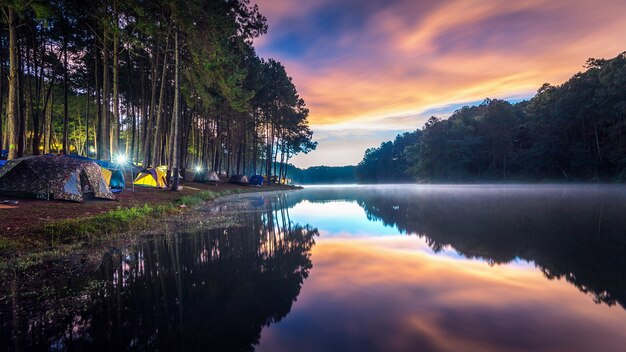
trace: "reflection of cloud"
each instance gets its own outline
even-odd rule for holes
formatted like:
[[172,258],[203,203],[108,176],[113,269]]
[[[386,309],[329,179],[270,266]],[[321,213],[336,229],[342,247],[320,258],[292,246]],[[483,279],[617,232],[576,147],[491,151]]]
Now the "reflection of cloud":
[[537,269],[521,266],[490,266],[476,261],[459,262],[455,259],[431,255],[416,238],[394,237],[363,240],[320,239],[312,253],[314,266],[291,312],[283,321],[264,330],[258,350],[351,350],[502,351],[555,351],[619,350],[626,341],[622,329],[626,316],[624,309],[597,304],[564,281],[547,281]]
[[[528,97],[545,82],[559,83],[581,69],[587,57],[612,57],[625,49],[623,35],[626,31],[626,2],[619,0],[606,0],[601,4],[580,0],[558,2],[546,0],[508,2],[454,0],[438,1],[386,0],[360,1],[356,0],[318,1],[257,0],[270,25],[269,34],[258,42],[261,56],[277,58],[284,63],[311,110],[310,121],[314,127],[344,123],[366,129],[397,129],[412,130],[420,126],[426,111],[445,105],[480,101],[485,98]],[[421,119],[388,119],[389,116],[420,116]]]
[[367,216],[362,207],[355,202],[343,201],[334,201],[322,204],[318,203],[314,203],[304,200],[290,209],[290,214],[289,218],[296,223],[304,223],[315,224],[320,234],[320,239],[339,237],[364,237],[398,235],[398,230],[393,227],[387,227],[381,222],[368,220]]

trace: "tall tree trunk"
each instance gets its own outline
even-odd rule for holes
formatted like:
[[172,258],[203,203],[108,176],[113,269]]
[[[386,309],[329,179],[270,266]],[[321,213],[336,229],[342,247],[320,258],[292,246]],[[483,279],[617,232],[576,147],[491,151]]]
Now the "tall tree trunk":
[[[147,128],[147,108],[145,90],[146,90],[145,63],[144,57],[140,57],[141,85],[141,129],[138,133],[138,140],[141,144],[141,146],[145,148],[145,144]],[[140,160],[140,152],[144,153],[144,149],[140,148],[140,146],[137,146],[136,151],[136,161]],[[145,164],[145,157],[142,162]]]
[[[24,97],[23,97],[25,105],[25,112],[22,118],[21,122],[21,126],[24,126],[24,128],[21,128],[25,133],[26,129],[26,120],[29,119],[34,118],[32,100],[32,95],[30,87],[30,76],[25,80],[23,76],[23,80],[29,82],[22,82],[22,89]],[[31,142],[30,147],[32,147],[32,154],[35,154],[38,146],[37,141],[34,137]],[[36,129],[35,124],[33,119],[33,131]],[[23,151],[28,153],[31,151],[24,148]],[[24,87],[24,85],[28,85],[29,87]]]
[[8,83],[9,89],[8,93],[7,114],[7,133],[8,155],[8,161],[17,157],[17,149],[19,124],[18,115],[18,69],[17,46],[17,26],[15,13],[11,7],[9,7],[8,12],[9,44],[9,72]]
[[108,47],[108,31],[105,24],[103,36],[103,57],[102,68],[103,76],[102,74],[103,113],[104,121],[102,130],[100,134],[103,140],[103,144],[102,159],[111,160],[112,155],[111,126],[110,101],[109,74],[109,67],[108,58],[109,54]]
[[67,32],[64,36],[64,44],[63,48],[64,52],[64,111],[63,134],[63,154],[67,155],[69,151],[68,140],[68,123],[69,119],[68,112],[68,72],[67,49],[68,44],[67,41]]
[[115,8],[115,2],[113,2],[115,14],[114,18],[115,20],[113,32],[113,103],[113,131],[111,153],[112,156],[121,153],[120,148],[120,126],[119,93],[119,39],[118,18],[117,11]]
[[127,108],[126,111],[127,116],[130,115],[132,119],[130,127],[126,126],[126,154],[130,160],[134,161],[135,135],[136,129],[135,125],[136,123],[136,119],[134,105],[134,100],[132,80],[132,69],[131,65],[132,61],[131,51],[128,49],[128,63],[127,65],[129,78],[128,83],[129,93],[129,97],[125,100]]
[[[44,147],[43,149],[44,153],[50,153],[50,147],[52,112],[52,89],[54,85],[55,81],[55,74],[51,72],[50,81],[44,99],[43,103],[42,118],[43,121],[42,126],[42,130],[44,134]],[[43,69],[42,71],[42,90],[45,85],[43,77]],[[41,67],[43,68],[43,62]]]
[[103,116],[99,79],[99,73],[98,64],[99,60],[98,55],[95,55],[94,66],[95,89],[97,110],[97,119],[94,138],[96,150],[96,155],[97,159],[103,159],[103,154],[104,142],[102,133],[103,129]]
[[2,26],[0,26],[0,150],[5,150],[4,140],[5,142],[4,135],[3,123],[4,117],[4,112],[3,110],[4,104],[4,57],[2,48],[4,47],[4,42],[2,32]]
[[89,116],[90,96],[91,90],[90,92],[91,86],[90,81],[87,77],[87,91],[86,96],[85,117],[86,121],[85,124],[86,128],[85,147],[85,154],[88,158],[89,156],[90,149],[89,142]]
[[156,101],[156,97],[157,81],[156,77],[158,68],[159,58],[159,51],[157,46],[155,44],[155,56],[153,56],[151,74],[151,97],[149,114],[145,115],[144,127],[145,127],[143,150],[144,154],[143,166],[147,167],[152,165],[152,147],[154,130],[153,125]]
[[169,49],[169,32],[166,38],[166,45],[164,53],[163,62],[162,72],[161,77],[161,84],[159,96],[159,102],[156,116],[154,137],[153,144],[152,159],[152,163],[156,168],[161,162],[161,150],[163,146],[161,140],[162,142],[161,130],[162,120],[163,106],[165,102],[164,96],[165,96],[166,75],[167,69],[167,52]]
[[258,109],[254,108],[253,113],[253,142],[252,149],[253,147],[252,156],[252,170],[254,175],[258,174],[257,171],[257,162],[258,158],[257,153],[258,139],[257,118],[257,110]]
[[49,93],[49,97],[46,101],[47,105],[50,105],[45,109],[47,109],[44,115],[45,122],[44,123],[44,153],[47,154],[51,152],[51,143],[52,125],[53,103],[54,105],[52,92],[50,89]]
[[180,81],[179,72],[179,37],[178,28],[176,28],[174,39],[175,41],[175,74],[174,85],[175,83],[174,92],[174,104],[172,122],[172,144],[171,148],[172,152],[171,167],[173,171],[172,191],[178,191],[179,181],[179,139],[180,135],[179,131],[180,127],[179,120],[180,122],[180,90],[179,79]]
[[18,65],[19,67],[17,79],[18,81],[18,102],[19,106],[18,113],[18,136],[17,153],[17,157],[22,157],[25,151],[26,137],[25,139],[26,131],[26,118],[24,92],[24,63],[22,58],[25,56],[22,52],[22,47],[18,40]]
[[28,73],[28,86],[25,92],[26,96],[26,114],[28,118],[32,118],[32,130],[33,132],[31,142],[32,155],[39,155],[39,121],[38,117],[39,112],[35,113],[35,107],[39,108],[39,104],[34,105],[32,84],[34,79],[37,85],[37,71],[38,73],[36,62],[36,46],[33,38],[32,45],[32,50],[33,56],[31,59],[30,50],[26,50],[27,64],[27,72],[34,72],[34,76]]

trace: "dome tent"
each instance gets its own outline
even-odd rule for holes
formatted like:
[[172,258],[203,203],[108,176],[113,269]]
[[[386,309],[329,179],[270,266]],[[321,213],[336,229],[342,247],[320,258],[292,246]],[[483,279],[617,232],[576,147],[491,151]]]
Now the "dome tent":
[[264,182],[264,179],[262,175],[252,175],[249,180],[249,183],[253,185],[260,186],[262,186]]
[[202,170],[204,171],[197,172],[195,175],[193,180],[196,182],[213,183],[221,182],[216,172],[208,170]]
[[248,178],[244,175],[234,175],[229,178],[229,183],[239,184],[241,185],[245,185],[249,184]]
[[148,187],[163,188],[167,187],[166,177],[164,172],[163,172],[158,168],[149,168],[143,170],[139,172],[134,181],[134,185]]
[[8,161],[0,170],[0,194],[11,196],[27,197],[31,198],[65,200],[82,202],[88,197],[107,199],[115,199],[103,176],[100,168],[96,163],[74,159],[64,156],[34,156],[21,158]]

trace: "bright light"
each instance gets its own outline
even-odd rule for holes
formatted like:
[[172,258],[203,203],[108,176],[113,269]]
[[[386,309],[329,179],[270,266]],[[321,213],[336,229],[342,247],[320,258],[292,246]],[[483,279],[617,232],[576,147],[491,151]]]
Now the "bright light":
[[202,170],[201,166],[197,165],[196,167],[195,165],[195,171],[198,172],[202,171]]
[[115,157],[115,162],[118,164],[125,164],[127,162],[127,158],[126,155],[124,155],[120,154]]
[[92,146],[90,146],[89,149],[90,152],[93,153],[95,152],[95,148]]

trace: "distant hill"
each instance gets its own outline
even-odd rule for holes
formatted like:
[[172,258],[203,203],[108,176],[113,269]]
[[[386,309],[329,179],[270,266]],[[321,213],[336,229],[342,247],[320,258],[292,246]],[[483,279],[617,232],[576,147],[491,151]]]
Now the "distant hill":
[[287,167],[287,177],[297,184],[352,184],[357,183],[355,171],[356,166],[341,166],[337,167],[331,166],[317,166],[301,169],[289,164]]

